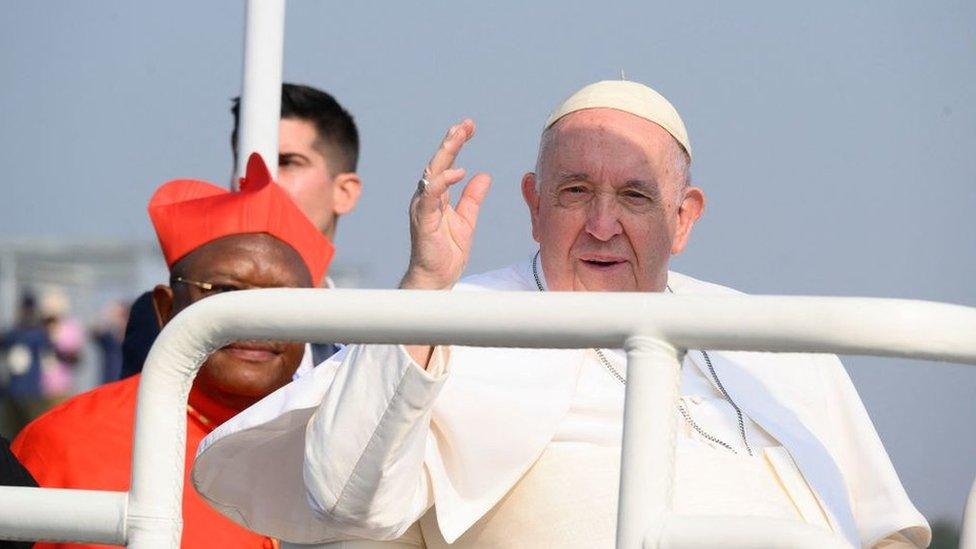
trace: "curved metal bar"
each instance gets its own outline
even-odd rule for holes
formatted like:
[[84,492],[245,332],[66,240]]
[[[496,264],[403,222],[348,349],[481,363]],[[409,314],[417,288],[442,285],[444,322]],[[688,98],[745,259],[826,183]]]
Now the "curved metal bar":
[[[479,346],[570,348],[594,346],[621,348],[628,337],[640,335],[659,338],[678,348],[700,348],[743,351],[810,352],[896,356],[976,365],[976,308],[923,301],[869,298],[772,296],[685,296],[665,294],[615,293],[446,292],[387,290],[270,289],[235,292],[202,300],[177,316],[166,330],[188,332],[196,353],[206,353],[235,338],[296,339],[315,341],[326,339],[360,343],[385,343],[406,342]],[[199,343],[204,335],[214,338],[209,345]]]
[[2,486],[0,492],[0,539],[32,541],[36,540],[81,542],[120,545],[126,542],[126,520],[127,492],[84,490],[52,489]]
[[[549,348],[624,347],[629,338],[635,357],[648,352],[642,342],[657,341],[665,349],[699,348],[750,351],[825,352],[907,357],[976,364],[976,309],[929,302],[884,299],[744,296],[707,297],[654,294],[609,294],[501,292],[434,292],[276,289],[235,292],[200,301],[177,315],[163,330],[149,354],[139,388],[129,510],[105,509],[93,523],[127,515],[127,538],[131,547],[179,547],[186,425],[185,407],[190,386],[201,364],[212,351],[235,339],[278,339],[364,343],[407,343]],[[61,510],[63,499],[48,490],[37,490],[38,505],[56,503]],[[968,513],[964,537],[972,539],[975,513]],[[11,505],[10,489],[0,490],[0,501]],[[672,536],[683,519],[677,519],[664,533]],[[0,531],[9,532],[9,525],[0,519]],[[626,404],[641,409],[639,402]]]
[[[139,389],[130,506],[139,519],[178,525],[185,433],[184,409],[191,382],[206,355],[234,339],[279,339],[365,343],[457,344],[479,346],[575,348],[594,346],[620,348],[631,335],[656,338],[677,347],[753,351],[828,352],[910,357],[976,364],[976,309],[938,303],[885,299],[739,296],[731,297],[695,297],[660,294],[611,294],[499,292],[435,292],[384,290],[328,290],[274,289],[235,292],[202,300],[177,315],[161,333],[149,355]],[[180,536],[178,526],[171,531],[174,548]],[[158,440],[180,441],[170,445],[153,444]]]

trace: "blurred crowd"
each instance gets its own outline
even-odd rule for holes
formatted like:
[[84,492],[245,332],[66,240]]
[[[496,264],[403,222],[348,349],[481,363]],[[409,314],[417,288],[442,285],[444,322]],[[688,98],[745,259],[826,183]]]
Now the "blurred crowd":
[[11,437],[48,409],[76,393],[89,388],[80,386],[76,375],[85,353],[94,351],[98,356],[94,358],[99,370],[98,383],[105,383],[119,379],[122,365],[122,342],[130,305],[119,301],[110,301],[104,305],[100,317],[88,327],[71,314],[71,303],[66,293],[58,289],[48,289],[43,292],[23,291],[14,322],[8,326],[0,326],[0,432]]

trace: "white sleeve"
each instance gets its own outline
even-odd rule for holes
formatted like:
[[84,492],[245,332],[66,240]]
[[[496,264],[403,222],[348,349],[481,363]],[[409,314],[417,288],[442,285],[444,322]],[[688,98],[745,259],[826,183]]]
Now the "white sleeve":
[[310,505],[320,517],[336,530],[344,534],[372,539],[396,539],[432,505],[430,483],[423,464],[433,404],[446,378],[446,358],[444,348],[436,347],[427,371],[416,364],[402,346],[376,345],[358,345],[350,348],[328,392],[307,425],[303,477]]
[[931,540],[931,530],[926,520],[911,503],[876,430],[846,370],[835,357],[821,369],[826,385],[825,414],[831,419],[833,439],[828,444],[845,478],[852,504],[852,510],[862,542],[866,547],[898,547],[897,543],[903,538],[918,547],[927,547]]

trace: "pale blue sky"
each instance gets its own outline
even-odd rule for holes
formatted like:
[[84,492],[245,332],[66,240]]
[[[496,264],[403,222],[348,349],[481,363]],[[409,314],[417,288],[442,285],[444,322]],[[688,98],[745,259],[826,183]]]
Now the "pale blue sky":
[[[708,208],[688,251],[674,263],[679,271],[755,293],[862,295],[930,299],[976,305],[976,2],[872,2],[657,4],[646,2],[320,2],[292,0],[288,5],[284,78],[328,89],[355,114],[362,135],[365,193],[359,208],[339,225],[337,263],[368,267],[374,286],[393,286],[407,258],[406,204],[421,167],[446,126],[461,116],[475,117],[480,131],[460,161],[464,167],[491,172],[496,182],[482,215],[470,272],[488,269],[525,257],[533,248],[517,185],[522,173],[532,167],[540,128],[551,107],[582,84],[620,75],[650,84],[670,98],[685,118],[695,150],[694,178],[709,196]],[[169,177],[188,176],[227,182],[231,168],[229,100],[240,87],[243,8],[240,2],[10,2],[0,22],[0,162],[5,170],[0,203],[0,236],[98,237],[150,240],[145,204],[154,188]],[[853,376],[912,498],[927,516],[957,519],[976,468],[976,369],[888,359],[847,358]]]

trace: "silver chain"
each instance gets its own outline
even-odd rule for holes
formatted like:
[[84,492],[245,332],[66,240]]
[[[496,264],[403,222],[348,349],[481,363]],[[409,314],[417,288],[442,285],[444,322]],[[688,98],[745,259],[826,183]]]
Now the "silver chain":
[[[743,414],[728,393],[719,379],[710,359],[706,351],[702,350],[701,352],[706,362],[710,374],[719,390],[727,402],[732,406],[736,413],[741,437],[749,456],[753,456],[753,451],[748,443],[745,431]],[[703,438],[713,443],[721,446],[736,454],[736,450],[729,444],[706,432],[693,420],[683,404],[679,402],[677,406],[680,413],[687,424]],[[626,378],[612,365],[601,348],[593,348],[596,354],[604,368],[609,374],[622,384],[626,386]],[[537,251],[532,260],[532,273],[539,291],[545,291],[539,275],[537,263],[541,252]],[[669,285],[668,291],[673,293]]]

